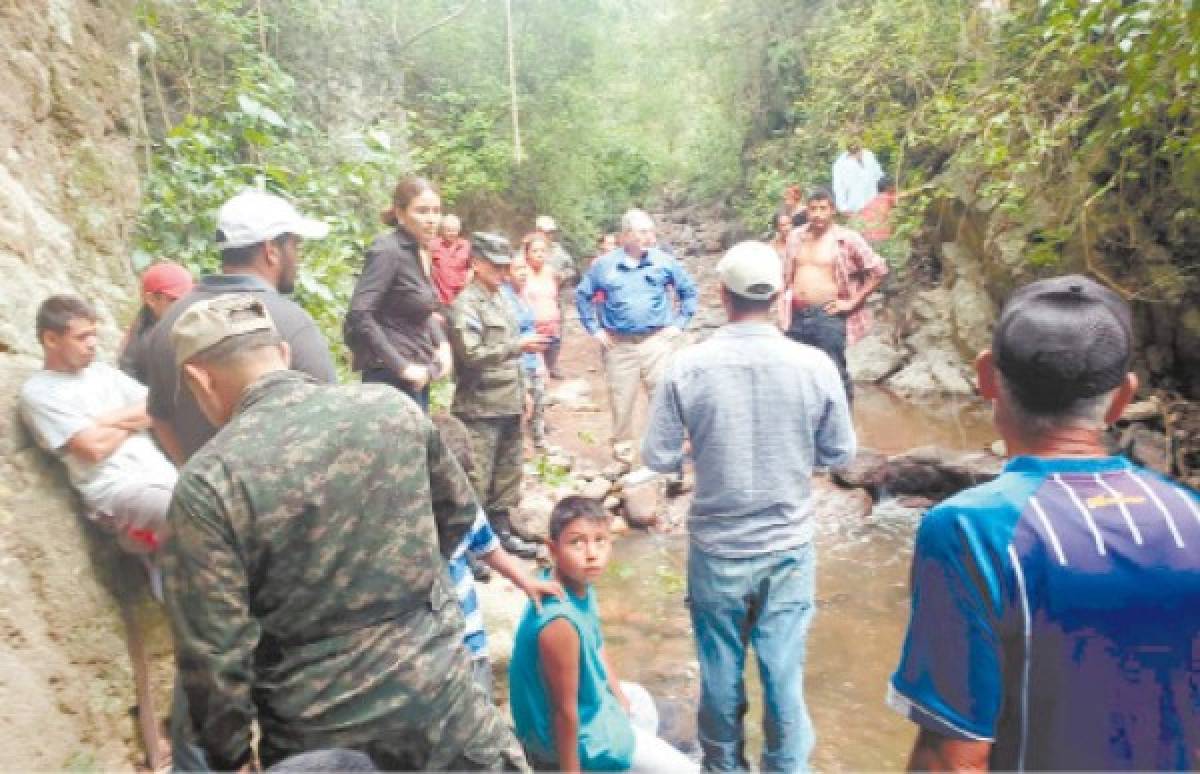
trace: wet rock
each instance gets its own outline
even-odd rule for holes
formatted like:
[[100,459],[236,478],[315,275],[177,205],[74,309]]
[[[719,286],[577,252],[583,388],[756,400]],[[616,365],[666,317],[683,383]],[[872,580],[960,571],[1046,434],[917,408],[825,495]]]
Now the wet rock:
[[515,512],[510,516],[514,531],[521,537],[528,540],[547,540],[550,516],[556,500],[543,492],[534,492],[524,496]]
[[555,468],[569,471],[573,468],[574,460],[572,456],[562,452],[547,455],[546,460],[546,464]]
[[603,501],[609,494],[612,488],[612,482],[602,477],[586,482],[580,487],[580,494],[591,499],[599,500]]
[[643,482],[624,485],[621,491],[621,498],[627,520],[631,526],[648,527],[654,526],[666,509],[665,484],[661,479],[655,478]]
[[891,345],[877,333],[866,337],[847,350],[847,366],[852,379],[857,382],[876,383],[896,373],[905,363],[909,355],[907,351]]
[[948,244],[943,246],[943,256],[952,264],[956,277],[949,291],[949,314],[953,325],[954,343],[960,351],[974,353],[990,346],[991,330],[997,315],[997,309],[987,289],[986,282],[980,271],[978,263],[961,254],[949,255],[952,249],[958,250],[958,245]]
[[885,469],[888,459],[886,455],[867,449],[860,449],[852,463],[844,468],[832,470],[831,475],[834,481],[840,486],[852,489],[863,489],[868,491],[874,500],[879,500],[882,488],[882,473]]
[[584,410],[593,404],[590,384],[584,379],[569,379],[564,381],[556,387],[548,392],[546,399],[548,405],[559,405],[568,410]]
[[897,495],[914,495],[940,500],[967,488],[992,480],[1002,471],[1004,460],[989,453],[955,453],[936,447],[922,447],[888,459],[886,471],[882,478],[884,490]]
[[953,351],[942,349],[918,349],[912,359],[897,373],[887,380],[887,384],[896,392],[907,395],[916,395],[934,393],[940,394],[969,396],[974,394],[974,388],[968,377],[968,372],[960,356]]
[[602,477],[614,482],[622,476],[629,472],[630,466],[627,462],[615,461],[606,466],[601,472]]
[[860,452],[854,464],[844,470],[834,471],[833,478],[839,485],[862,489],[876,502],[890,495],[902,495],[919,497],[937,501],[964,489],[990,480],[1000,473],[1004,462],[1002,458],[988,452],[957,453],[936,447],[923,447],[890,457],[866,450]]

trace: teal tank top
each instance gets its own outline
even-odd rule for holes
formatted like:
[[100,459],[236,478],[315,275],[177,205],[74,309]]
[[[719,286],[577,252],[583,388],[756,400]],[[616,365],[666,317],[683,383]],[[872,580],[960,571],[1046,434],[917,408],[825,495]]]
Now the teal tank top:
[[578,698],[579,728],[578,749],[581,768],[590,771],[621,771],[630,769],[634,747],[634,735],[630,721],[609,687],[608,676],[600,654],[603,643],[594,589],[590,587],[582,599],[567,592],[567,602],[554,598],[544,598],[541,614],[537,613],[532,603],[528,603],[517,630],[509,668],[510,702],[517,736],[533,760],[543,764],[557,764],[551,706],[546,683],[541,672],[538,648],[538,635],[545,626],[559,618],[566,618],[576,628],[580,641],[580,668]]

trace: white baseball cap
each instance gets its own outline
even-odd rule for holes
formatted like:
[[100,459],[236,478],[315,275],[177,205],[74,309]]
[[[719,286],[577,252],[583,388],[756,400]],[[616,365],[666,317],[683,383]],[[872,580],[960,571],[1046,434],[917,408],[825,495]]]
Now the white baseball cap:
[[217,216],[217,249],[223,249],[243,247],[261,243],[287,233],[293,234],[308,239],[318,239],[326,236],[331,228],[327,223],[301,215],[288,201],[278,196],[253,189],[247,189],[227,201],[219,210]]
[[557,231],[557,225],[555,221],[551,216],[545,215],[540,215],[535,218],[535,229],[547,233]]
[[717,264],[716,271],[722,283],[734,294],[752,300],[767,300],[780,291],[783,283],[781,259],[774,248],[762,242],[754,241],[745,241],[732,246]]

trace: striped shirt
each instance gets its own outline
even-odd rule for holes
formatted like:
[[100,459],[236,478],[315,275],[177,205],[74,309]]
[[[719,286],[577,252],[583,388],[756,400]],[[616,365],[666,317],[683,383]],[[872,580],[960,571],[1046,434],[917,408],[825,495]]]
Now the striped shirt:
[[1115,457],[1089,459],[1016,457],[995,481],[966,491],[931,509],[918,530],[913,562],[911,620],[900,664],[891,682],[890,703],[920,725],[947,737],[991,742],[992,769],[1153,770],[1200,768],[1200,500],[1195,492]]
[[487,643],[483,618],[472,572],[467,557],[480,558],[497,549],[500,544],[484,513],[480,509],[471,529],[455,551],[448,563],[449,574],[465,618],[465,632],[464,641],[473,659],[481,659],[487,657]]

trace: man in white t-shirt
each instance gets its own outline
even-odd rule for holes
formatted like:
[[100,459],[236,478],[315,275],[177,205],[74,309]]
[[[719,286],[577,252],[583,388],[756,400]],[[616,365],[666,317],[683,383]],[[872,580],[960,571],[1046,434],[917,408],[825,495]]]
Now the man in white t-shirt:
[[176,478],[176,470],[150,438],[145,387],[117,369],[96,361],[96,314],[86,302],[72,295],[56,295],[44,300],[37,313],[36,332],[44,353],[43,369],[33,373],[21,388],[20,414],[39,445],[64,461],[71,481],[84,500],[89,516],[116,534],[123,549],[143,554],[155,551],[165,538],[166,514]]

